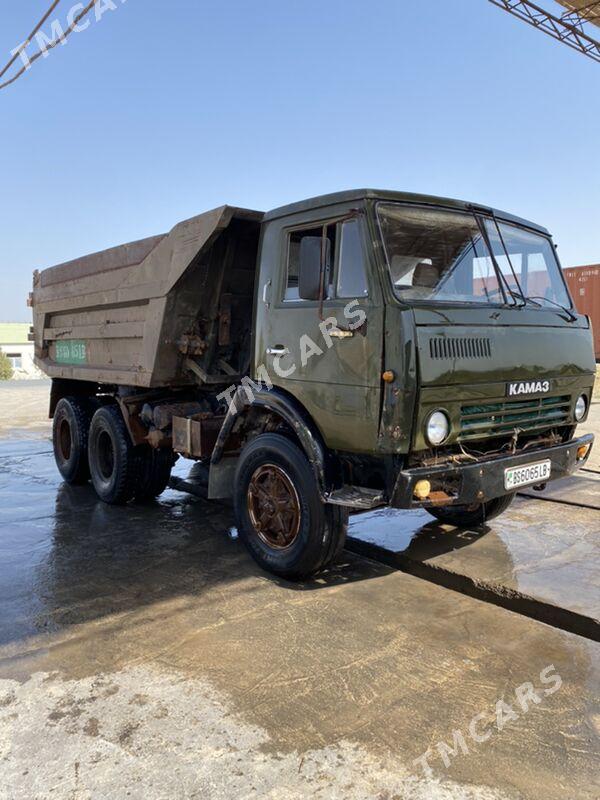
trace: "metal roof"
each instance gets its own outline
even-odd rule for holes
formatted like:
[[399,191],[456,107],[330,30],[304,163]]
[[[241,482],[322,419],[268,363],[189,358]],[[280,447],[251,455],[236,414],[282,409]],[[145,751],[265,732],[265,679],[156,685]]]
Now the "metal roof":
[[26,323],[4,323],[0,322],[0,345],[17,345],[28,344],[28,336],[30,328],[30,325]]
[[578,15],[581,19],[585,21],[600,27],[600,0],[557,0],[555,1],[569,12],[573,12]]
[[600,27],[600,0],[556,0],[550,9],[547,1],[543,6],[533,0],[488,0],[493,4],[558,41],[600,63],[600,41],[593,38],[596,32],[592,26]]

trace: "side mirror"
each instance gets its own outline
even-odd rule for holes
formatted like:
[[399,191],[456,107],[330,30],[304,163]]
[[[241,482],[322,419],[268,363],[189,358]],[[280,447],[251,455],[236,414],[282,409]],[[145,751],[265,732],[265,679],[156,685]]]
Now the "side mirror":
[[[321,258],[322,238],[314,236],[305,236],[301,239],[300,246],[299,291],[299,299],[310,300],[321,300]],[[327,238],[325,256],[325,270],[330,262],[330,242]],[[326,279],[323,283],[325,290],[327,283],[327,274]]]

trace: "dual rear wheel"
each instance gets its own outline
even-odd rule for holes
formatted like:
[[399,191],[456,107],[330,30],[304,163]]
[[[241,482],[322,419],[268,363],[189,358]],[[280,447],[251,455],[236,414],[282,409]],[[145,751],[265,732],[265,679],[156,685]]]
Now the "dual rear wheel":
[[[235,477],[234,502],[236,521],[241,539],[255,560],[267,570],[290,579],[304,579],[325,568],[336,559],[343,547],[347,533],[348,509],[323,503],[313,470],[304,453],[294,442],[279,434],[262,434],[246,446],[240,457]],[[56,463],[65,481],[72,484],[84,483],[90,479],[99,498],[110,504],[123,504],[134,498],[141,500],[158,496],[167,487],[173,462],[172,451],[133,445],[119,407],[112,404],[104,405],[87,398],[66,397],[60,400],[55,411],[53,434]]]
[[133,446],[119,408],[114,405],[100,405],[97,401],[87,398],[66,397],[60,400],[55,410],[53,428],[53,440],[55,457],[58,468],[65,481],[71,484],[81,484],[91,480],[95,490],[100,499],[110,504],[122,504],[132,499],[145,500],[155,497],[162,493],[168,484],[173,463],[173,456],[171,450],[156,450],[147,445]]
[[88,439],[91,420],[98,406],[95,400],[88,398],[69,397],[60,399],[55,410],[53,421],[53,445],[56,464],[62,477],[67,483],[76,485],[86,483],[90,478],[90,473],[88,459]]

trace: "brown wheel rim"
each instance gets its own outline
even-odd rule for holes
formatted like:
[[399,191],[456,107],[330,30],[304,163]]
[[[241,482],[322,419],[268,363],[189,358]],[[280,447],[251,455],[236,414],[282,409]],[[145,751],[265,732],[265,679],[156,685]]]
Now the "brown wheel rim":
[[273,464],[264,464],[255,470],[250,481],[247,493],[247,505],[251,522],[259,538],[272,549],[284,550],[292,546],[299,534],[301,514],[299,497],[290,477],[281,467]]

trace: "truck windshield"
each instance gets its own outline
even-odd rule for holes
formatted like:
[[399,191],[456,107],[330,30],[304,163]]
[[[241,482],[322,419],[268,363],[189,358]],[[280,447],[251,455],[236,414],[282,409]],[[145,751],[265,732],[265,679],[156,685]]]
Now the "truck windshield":
[[524,305],[530,297],[532,306],[571,306],[552,244],[547,237],[510,224],[483,217],[478,219],[473,213],[406,206],[398,204],[379,204],[378,214],[392,285],[399,299],[410,302],[459,302],[466,303]]

